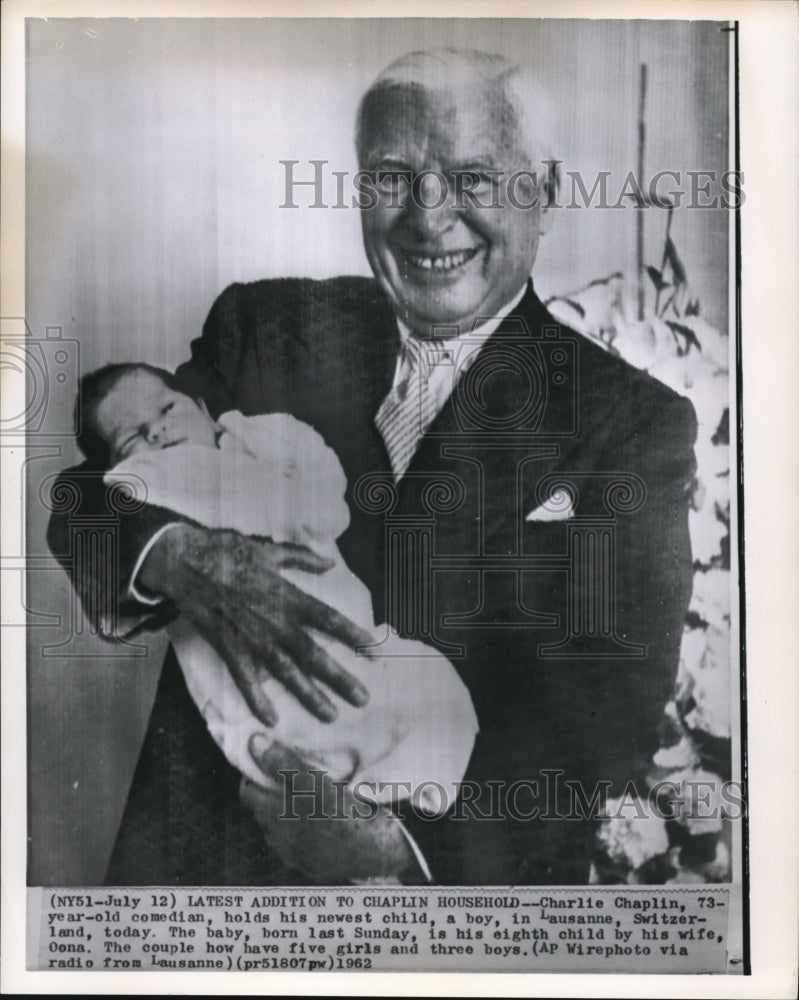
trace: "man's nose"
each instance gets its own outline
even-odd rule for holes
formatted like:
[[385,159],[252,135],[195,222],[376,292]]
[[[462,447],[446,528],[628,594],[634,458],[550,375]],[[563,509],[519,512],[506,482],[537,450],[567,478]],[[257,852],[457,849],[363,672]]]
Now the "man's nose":
[[406,206],[408,214],[409,223],[418,234],[426,238],[433,238],[447,231],[453,224],[456,217],[453,205],[453,194],[444,176],[433,171],[418,175],[414,180]]

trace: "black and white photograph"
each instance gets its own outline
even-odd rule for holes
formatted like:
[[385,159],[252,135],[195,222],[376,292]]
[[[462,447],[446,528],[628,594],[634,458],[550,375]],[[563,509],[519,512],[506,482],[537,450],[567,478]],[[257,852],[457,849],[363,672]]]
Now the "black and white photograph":
[[534,16],[398,16],[157,16],[37,16],[34,3],[24,20],[24,300],[2,313],[2,364],[25,386],[21,405],[4,410],[1,442],[21,485],[25,531],[3,553],[5,622],[25,637],[25,735],[14,764],[25,773],[26,969],[58,973],[59,992],[84,973],[241,972],[257,987],[263,972],[611,973],[751,975],[748,676],[757,666],[746,646],[747,566],[743,448],[751,398],[743,391],[747,176],[741,153],[741,24],[726,10],[685,20]]

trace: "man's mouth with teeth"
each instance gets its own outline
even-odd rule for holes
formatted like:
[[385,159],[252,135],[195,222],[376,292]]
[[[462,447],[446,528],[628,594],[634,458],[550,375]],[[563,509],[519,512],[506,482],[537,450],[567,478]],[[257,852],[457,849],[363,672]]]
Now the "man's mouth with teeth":
[[420,253],[406,252],[404,257],[413,267],[429,271],[444,272],[451,271],[465,264],[474,258],[478,253],[480,248],[476,247],[446,253],[433,255]]

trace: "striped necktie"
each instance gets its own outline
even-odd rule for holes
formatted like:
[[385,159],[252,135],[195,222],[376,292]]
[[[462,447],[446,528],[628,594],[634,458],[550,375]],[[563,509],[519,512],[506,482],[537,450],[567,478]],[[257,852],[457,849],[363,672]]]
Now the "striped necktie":
[[427,355],[425,343],[411,336],[403,344],[399,370],[393,387],[382,403],[375,417],[375,424],[385,443],[395,477],[398,482],[404,474],[420,442],[436,415],[434,396],[429,389],[430,359]]

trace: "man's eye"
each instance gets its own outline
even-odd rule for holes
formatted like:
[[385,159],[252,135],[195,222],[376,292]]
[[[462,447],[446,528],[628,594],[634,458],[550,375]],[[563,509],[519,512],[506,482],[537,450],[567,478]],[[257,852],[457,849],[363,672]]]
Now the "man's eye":
[[456,185],[460,185],[464,190],[474,190],[495,185],[498,181],[500,175],[500,171],[490,171],[465,170],[454,173],[454,181]]
[[162,415],[166,415],[174,406],[174,402],[168,402],[162,409]]

